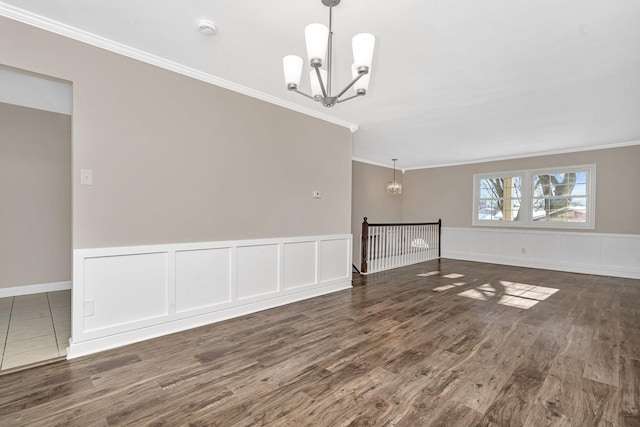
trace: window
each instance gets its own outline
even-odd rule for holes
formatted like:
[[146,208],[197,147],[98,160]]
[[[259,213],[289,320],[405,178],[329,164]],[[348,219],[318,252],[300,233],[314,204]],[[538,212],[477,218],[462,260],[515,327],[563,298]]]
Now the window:
[[499,176],[480,178],[479,184],[480,195],[479,204],[478,219],[484,221],[515,221],[519,220],[519,216],[521,203],[521,196],[522,176],[510,176]]
[[533,196],[532,221],[559,223],[568,222],[583,223],[587,222],[587,205],[589,197],[587,190],[587,170],[560,173],[542,173],[533,175]]
[[473,225],[538,227],[595,228],[595,165],[585,165],[568,167],[474,175],[474,200]]

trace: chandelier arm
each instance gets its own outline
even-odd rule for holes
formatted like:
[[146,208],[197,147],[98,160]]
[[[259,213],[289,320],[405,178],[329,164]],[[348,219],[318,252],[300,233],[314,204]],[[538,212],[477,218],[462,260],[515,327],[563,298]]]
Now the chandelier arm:
[[328,95],[321,77],[320,70],[318,65],[315,65],[314,67],[320,86],[323,96],[323,98],[326,98]]
[[356,93],[358,94],[339,100],[338,99],[336,103],[340,103],[345,102],[358,97],[363,96],[366,94],[364,93]]
[[349,89],[362,77],[366,74],[368,74],[368,70],[367,72],[359,73],[357,77],[352,80],[340,93],[335,96],[338,98],[340,97]]
[[319,101],[317,99],[295,88],[293,89],[289,89],[289,90],[297,93],[315,101]]

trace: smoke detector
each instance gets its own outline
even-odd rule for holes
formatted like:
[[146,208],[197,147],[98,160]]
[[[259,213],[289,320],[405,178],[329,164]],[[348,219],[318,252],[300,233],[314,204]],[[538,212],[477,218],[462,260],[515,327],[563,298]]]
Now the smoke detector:
[[213,23],[211,21],[207,20],[200,20],[198,23],[198,28],[201,34],[205,35],[206,36],[212,36],[216,34],[217,33],[217,29]]

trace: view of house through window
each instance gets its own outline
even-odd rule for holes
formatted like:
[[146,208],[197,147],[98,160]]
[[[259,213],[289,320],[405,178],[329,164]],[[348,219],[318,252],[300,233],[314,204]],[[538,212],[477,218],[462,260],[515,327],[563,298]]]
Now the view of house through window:
[[547,227],[552,226],[594,228],[595,165],[555,168],[543,170],[528,170],[504,173],[484,174],[474,175],[474,225],[506,225]]

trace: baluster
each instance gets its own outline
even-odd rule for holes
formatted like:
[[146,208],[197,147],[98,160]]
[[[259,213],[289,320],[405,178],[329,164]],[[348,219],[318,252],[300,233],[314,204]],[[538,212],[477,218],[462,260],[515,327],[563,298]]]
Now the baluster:
[[375,259],[375,270],[378,271],[380,270],[380,227],[376,227],[376,233],[375,250],[373,255],[373,259]]
[[385,236],[386,236],[385,253],[385,269],[389,269],[390,263],[390,258],[392,254],[391,246],[392,244],[392,227],[386,227],[386,231]]
[[374,227],[369,226],[368,235],[368,245],[367,252],[368,268],[368,272],[372,272],[374,267],[373,268],[374,246],[375,239],[374,236]]
[[[431,225],[430,228],[431,237],[431,241],[434,242],[430,247],[433,247],[435,250],[435,246],[434,231],[435,231],[433,225]],[[430,254],[429,259],[433,259],[433,249]]]
[[394,245],[394,255],[392,259],[392,268],[397,267],[398,263],[399,249],[399,228],[398,226],[394,226],[393,247]]
[[395,247],[395,227],[391,225],[390,229],[389,240],[389,249],[390,251],[388,259],[388,269],[393,268],[393,264],[395,253],[394,249]]
[[[429,234],[429,227],[430,226],[427,225],[423,226],[423,230],[424,240],[427,245],[430,245]],[[426,246],[423,250],[422,258],[423,262],[429,259],[428,254],[429,249]]]
[[409,255],[410,253],[409,259],[409,263],[413,263],[413,256],[414,248],[412,247],[413,237],[413,232],[414,226],[411,226],[409,235],[409,239],[408,243],[409,247]]
[[388,229],[388,235],[387,233],[388,239],[387,250],[388,250],[386,259],[387,263],[386,265],[387,269],[390,269],[392,265],[393,249],[393,236],[394,238],[393,231],[394,226],[390,226]]
[[[416,246],[413,251],[413,262],[418,262],[419,258],[418,259],[418,255],[420,251],[420,247],[418,246]],[[414,239],[418,240],[418,236],[420,236],[420,228],[419,226],[415,226],[413,236],[414,234]]]
[[402,226],[400,228],[399,247],[400,245],[399,264],[400,266],[406,265],[406,242],[405,233],[406,227]]
[[383,262],[382,264],[384,258],[383,257],[382,249],[384,246],[383,244],[385,240],[385,235],[384,231],[385,227],[378,227],[378,271],[382,270]]

